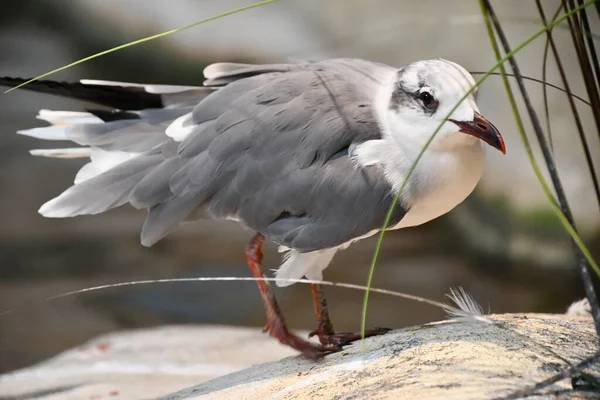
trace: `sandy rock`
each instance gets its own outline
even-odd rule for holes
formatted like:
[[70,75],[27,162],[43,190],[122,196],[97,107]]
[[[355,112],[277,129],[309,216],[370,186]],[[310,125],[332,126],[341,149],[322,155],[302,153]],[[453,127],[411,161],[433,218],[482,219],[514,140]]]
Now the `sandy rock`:
[[[317,363],[292,357],[276,362],[256,366],[167,396],[162,399],[245,399],[462,399],[508,398],[557,373],[566,365],[561,357],[575,364],[594,354],[598,349],[596,336],[590,319],[544,314],[498,315],[490,318],[498,324],[443,322],[395,331],[381,337],[370,339],[343,352],[328,356]],[[592,393],[573,393],[570,379],[564,379],[532,393],[537,398],[555,398],[557,392],[574,399],[578,396],[593,396]],[[592,368],[597,374],[600,370],[600,364],[597,360]],[[525,397],[523,393],[512,398]]]

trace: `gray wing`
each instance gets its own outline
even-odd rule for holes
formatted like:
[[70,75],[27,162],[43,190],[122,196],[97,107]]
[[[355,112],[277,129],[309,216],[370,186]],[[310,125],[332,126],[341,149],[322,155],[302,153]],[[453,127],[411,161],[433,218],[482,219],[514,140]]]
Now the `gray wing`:
[[[152,206],[153,198],[141,194],[147,185],[143,182],[132,192],[132,201],[139,206],[150,206],[151,210],[142,234],[145,243],[149,244],[160,238],[181,212],[189,213],[201,205],[203,215],[214,218],[234,218],[279,244],[304,252],[336,246],[381,227],[392,200],[390,187],[378,166],[358,169],[348,155],[348,146],[381,137],[372,109],[372,95],[375,91],[381,67],[373,64],[364,65],[342,60],[337,64],[315,64],[311,67],[279,73],[269,72],[234,82],[213,94],[194,109],[193,120],[197,128],[179,147],[177,156],[157,168],[147,179],[147,183],[169,177],[168,185],[163,186],[163,193],[172,192],[171,198]],[[403,217],[404,211],[400,206],[392,219],[395,223]],[[370,81],[363,78],[364,73],[369,73]]]
[[[221,70],[213,70],[205,83],[215,90],[203,97],[191,112],[192,130],[180,144],[156,133],[171,112],[183,116],[182,108],[149,111],[155,118],[154,129],[143,147],[154,146],[151,150],[104,173],[74,186],[57,198],[53,206],[66,209],[60,216],[101,212],[127,202],[138,208],[148,208],[148,215],[142,231],[142,244],[151,245],[167,234],[178,222],[193,218],[224,218],[235,219],[279,244],[304,252],[337,246],[380,228],[392,201],[391,189],[379,167],[357,168],[348,155],[348,147],[381,136],[373,111],[373,97],[383,75],[390,67],[365,61],[340,59],[311,64],[253,66],[228,64]],[[117,147],[128,144],[126,140],[102,125],[84,129],[83,142],[116,147],[114,138],[120,137]],[[144,124],[147,119],[142,116],[135,121],[110,121],[106,125]],[[398,206],[391,222],[398,222],[406,212]],[[134,147],[144,140],[141,136],[129,143]]]

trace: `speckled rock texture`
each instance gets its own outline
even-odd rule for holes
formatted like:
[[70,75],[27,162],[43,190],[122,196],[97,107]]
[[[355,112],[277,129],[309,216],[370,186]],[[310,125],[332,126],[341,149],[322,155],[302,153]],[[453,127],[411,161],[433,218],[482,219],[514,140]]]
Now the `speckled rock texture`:
[[[490,316],[496,324],[452,322],[442,322],[394,331],[384,336],[369,339],[342,352],[328,356],[317,363],[295,357],[261,365],[216,379],[164,397],[163,399],[233,399],[237,400],[284,399],[433,399],[566,398],[600,398],[600,392],[574,391],[571,379],[563,379],[533,391],[535,384],[551,377],[566,367],[565,359],[575,365],[598,352],[597,340],[591,319],[561,315],[531,314]],[[600,362],[596,361],[586,371],[597,374],[600,370]]]

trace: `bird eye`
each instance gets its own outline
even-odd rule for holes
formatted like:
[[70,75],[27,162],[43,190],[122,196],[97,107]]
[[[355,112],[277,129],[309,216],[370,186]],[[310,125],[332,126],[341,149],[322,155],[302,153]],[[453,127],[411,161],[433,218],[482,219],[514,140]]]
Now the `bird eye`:
[[431,110],[435,109],[437,105],[437,101],[435,99],[432,94],[427,91],[422,91],[418,96],[419,100],[422,102],[424,107],[430,110]]

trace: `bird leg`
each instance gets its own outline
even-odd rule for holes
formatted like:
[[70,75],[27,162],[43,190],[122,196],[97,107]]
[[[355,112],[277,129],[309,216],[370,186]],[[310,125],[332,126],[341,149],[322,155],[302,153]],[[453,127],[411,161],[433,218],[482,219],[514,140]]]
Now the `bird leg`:
[[[329,316],[327,304],[322,287],[318,284],[311,284],[312,294],[314,303],[315,313],[317,321],[317,329],[309,334],[309,338],[316,335],[323,346],[324,345],[330,345],[343,346],[355,341],[359,340],[362,336],[360,332],[354,333],[336,333],[334,330],[331,322]],[[388,328],[376,328],[365,331],[365,338],[384,334],[391,330]]]
[[[302,353],[308,358],[314,359],[330,353],[340,351],[342,347],[336,344],[315,343],[302,339],[288,330],[283,317],[270,286],[269,282],[265,280],[258,280],[257,283],[259,290],[266,312],[267,322],[263,331],[268,333],[274,338],[283,344],[289,346]],[[251,272],[255,278],[265,278],[262,268],[262,245],[264,241],[264,236],[258,232],[246,247],[246,260]]]

